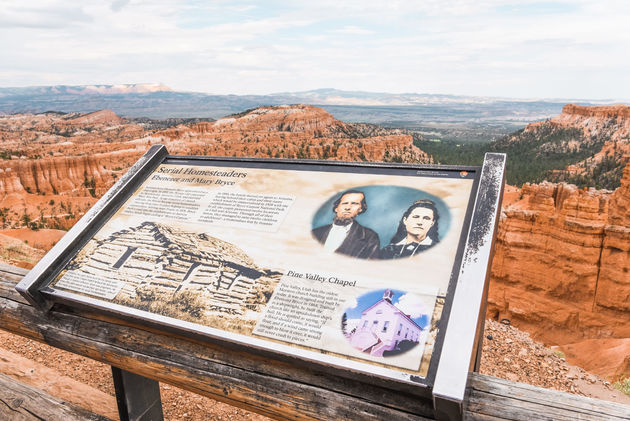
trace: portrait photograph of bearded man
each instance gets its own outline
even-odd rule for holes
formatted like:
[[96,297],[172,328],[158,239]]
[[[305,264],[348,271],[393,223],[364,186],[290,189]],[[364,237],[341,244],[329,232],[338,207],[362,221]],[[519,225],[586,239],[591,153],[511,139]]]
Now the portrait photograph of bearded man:
[[357,190],[349,190],[342,193],[333,204],[334,215],[332,224],[323,225],[312,230],[313,235],[328,251],[364,259],[375,259],[379,257],[380,240],[378,234],[373,230],[362,225],[355,220],[357,216],[367,211],[368,207],[364,192]]

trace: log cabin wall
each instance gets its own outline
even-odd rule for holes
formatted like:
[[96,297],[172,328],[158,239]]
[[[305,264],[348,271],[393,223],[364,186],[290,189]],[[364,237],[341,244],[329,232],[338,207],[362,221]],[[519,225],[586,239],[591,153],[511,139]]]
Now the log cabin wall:
[[241,314],[244,310],[248,296],[256,285],[257,281],[263,274],[243,252],[231,253],[236,247],[219,239],[205,235],[178,231],[164,225],[149,222],[145,222],[136,227],[117,232],[95,244],[91,253],[87,253],[78,264],[79,270],[97,276],[114,277],[126,283],[118,297],[135,298],[139,288],[156,288],[161,292],[173,294],[180,292],[193,291],[200,293],[210,310]]

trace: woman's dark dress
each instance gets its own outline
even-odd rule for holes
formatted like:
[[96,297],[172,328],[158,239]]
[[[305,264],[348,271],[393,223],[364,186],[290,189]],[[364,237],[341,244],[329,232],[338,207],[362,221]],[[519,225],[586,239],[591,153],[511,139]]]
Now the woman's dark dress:
[[431,247],[434,244],[422,244],[414,242],[406,244],[395,244],[391,243],[384,247],[380,252],[380,259],[393,259],[413,256]]

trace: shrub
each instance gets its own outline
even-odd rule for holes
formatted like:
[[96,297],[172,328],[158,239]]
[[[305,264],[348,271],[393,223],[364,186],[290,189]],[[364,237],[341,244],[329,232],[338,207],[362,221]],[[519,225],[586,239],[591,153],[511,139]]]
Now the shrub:
[[613,386],[620,391],[628,396],[630,396],[630,376],[629,378],[621,379],[614,383]]

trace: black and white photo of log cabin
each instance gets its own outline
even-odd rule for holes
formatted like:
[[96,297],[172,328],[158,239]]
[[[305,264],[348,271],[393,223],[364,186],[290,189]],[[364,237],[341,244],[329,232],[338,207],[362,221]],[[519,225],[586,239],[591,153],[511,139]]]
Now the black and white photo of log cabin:
[[[246,311],[260,312],[269,299],[282,273],[259,268],[248,255],[235,245],[203,233],[189,232],[155,222],[146,221],[136,226],[118,231],[101,240],[94,240],[69,264],[68,269],[110,279],[114,278],[126,283],[112,302],[168,316],[229,330],[247,331],[249,323],[242,324]],[[230,330],[230,319],[239,319],[234,328]]]

